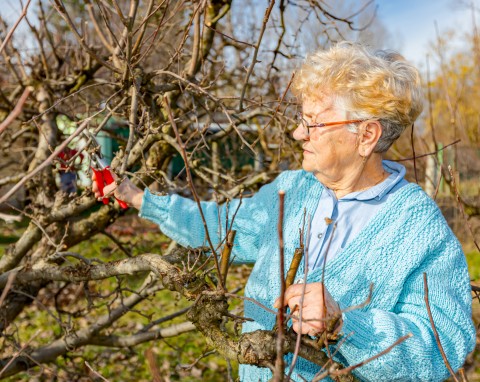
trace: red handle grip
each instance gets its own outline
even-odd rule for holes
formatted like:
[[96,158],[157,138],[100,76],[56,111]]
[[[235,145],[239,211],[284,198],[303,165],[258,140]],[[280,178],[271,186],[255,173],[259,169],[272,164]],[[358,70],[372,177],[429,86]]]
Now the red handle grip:
[[[96,181],[97,186],[99,191],[102,197],[104,194],[104,190],[105,182],[102,170],[98,170],[92,167],[92,169],[95,175]],[[109,203],[109,199],[107,198],[103,198],[103,202],[104,204],[108,204]]]
[[[110,171],[110,167],[108,165],[107,167],[103,169],[103,178],[105,182],[107,185],[112,183],[115,181]],[[124,209],[128,209],[128,205],[123,201],[115,197],[115,198],[123,210]]]
[[[112,175],[108,166],[102,170],[98,170],[92,167],[92,169],[95,173],[96,181],[97,186],[102,197],[104,194],[104,189],[105,185],[109,185],[115,181]],[[123,201],[115,197],[122,209],[128,209],[128,204]],[[103,204],[109,204],[109,198],[103,198]]]

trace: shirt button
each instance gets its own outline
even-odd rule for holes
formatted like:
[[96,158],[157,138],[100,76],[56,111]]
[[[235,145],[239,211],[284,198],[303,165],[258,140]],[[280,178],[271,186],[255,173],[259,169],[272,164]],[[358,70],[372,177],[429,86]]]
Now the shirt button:
[[319,233],[317,236],[318,239],[321,239],[323,235],[323,233]]

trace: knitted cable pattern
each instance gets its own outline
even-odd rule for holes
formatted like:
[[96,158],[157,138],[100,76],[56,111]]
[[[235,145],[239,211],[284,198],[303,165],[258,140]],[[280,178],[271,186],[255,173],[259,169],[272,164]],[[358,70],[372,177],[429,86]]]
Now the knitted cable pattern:
[[[355,370],[354,375],[362,381],[442,381],[449,375],[439,352],[429,321],[424,298],[423,272],[427,272],[430,304],[434,321],[443,347],[454,370],[462,366],[467,354],[474,349],[475,331],[471,317],[471,296],[467,266],[460,244],[453,234],[435,203],[416,184],[408,184],[392,195],[381,210],[355,238],[332,260],[325,265],[324,284],[342,309],[361,304],[368,298],[370,285],[374,284],[370,304],[359,309],[343,313],[344,324],[342,330],[347,339],[337,348],[331,345],[331,351],[336,353],[334,359],[346,366],[354,365],[379,353],[409,332],[414,335],[387,354]],[[300,241],[299,232],[305,217],[313,215],[323,188],[312,174],[301,171],[285,171],[273,182],[264,186],[253,197],[230,202],[228,208],[211,202],[202,202],[202,207],[213,243],[218,246],[226,231],[227,209],[229,220],[238,208],[233,227],[237,232],[233,253],[236,262],[251,262],[255,263],[244,294],[271,308],[280,291],[277,224],[278,218],[278,190],[286,191],[284,223],[285,263],[287,268]],[[193,201],[175,195],[155,196],[146,189],[140,216],[156,222],[165,234],[182,245],[195,247],[205,244],[205,233],[197,206]],[[245,301],[245,316],[255,320],[243,325],[243,332],[272,328],[276,317],[250,302]],[[240,365],[240,381],[268,381],[272,376],[270,370],[247,365]],[[297,362],[293,375],[294,380],[311,380],[321,368],[301,358]],[[307,282],[319,282],[322,278],[322,268],[308,273]],[[293,355],[286,355],[288,365]],[[297,275],[302,275],[304,271],[301,266]]]

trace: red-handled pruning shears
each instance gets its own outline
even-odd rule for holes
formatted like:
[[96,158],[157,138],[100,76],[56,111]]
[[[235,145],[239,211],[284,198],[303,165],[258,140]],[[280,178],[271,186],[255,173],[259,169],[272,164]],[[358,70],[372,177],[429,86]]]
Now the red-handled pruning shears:
[[[115,180],[112,174],[110,167],[108,163],[102,156],[101,152],[101,148],[99,144],[93,135],[86,131],[85,134],[92,142],[91,148],[88,152],[90,156],[91,160],[91,168],[95,174],[96,182],[99,191],[102,196],[104,195],[104,187],[116,181]],[[128,209],[127,203],[115,197],[122,209]],[[103,204],[109,204],[109,198],[103,198]]]

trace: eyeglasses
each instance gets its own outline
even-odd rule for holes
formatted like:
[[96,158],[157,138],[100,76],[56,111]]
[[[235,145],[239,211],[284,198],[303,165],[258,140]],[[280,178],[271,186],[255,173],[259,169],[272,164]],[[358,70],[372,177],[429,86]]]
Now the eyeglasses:
[[315,123],[311,124],[303,118],[303,114],[301,113],[297,113],[297,123],[302,125],[303,127],[307,129],[307,135],[310,136],[310,130],[311,128],[322,127],[326,127],[345,124],[349,124],[363,122],[366,120],[357,119],[355,120],[345,120],[343,121],[331,122]]

